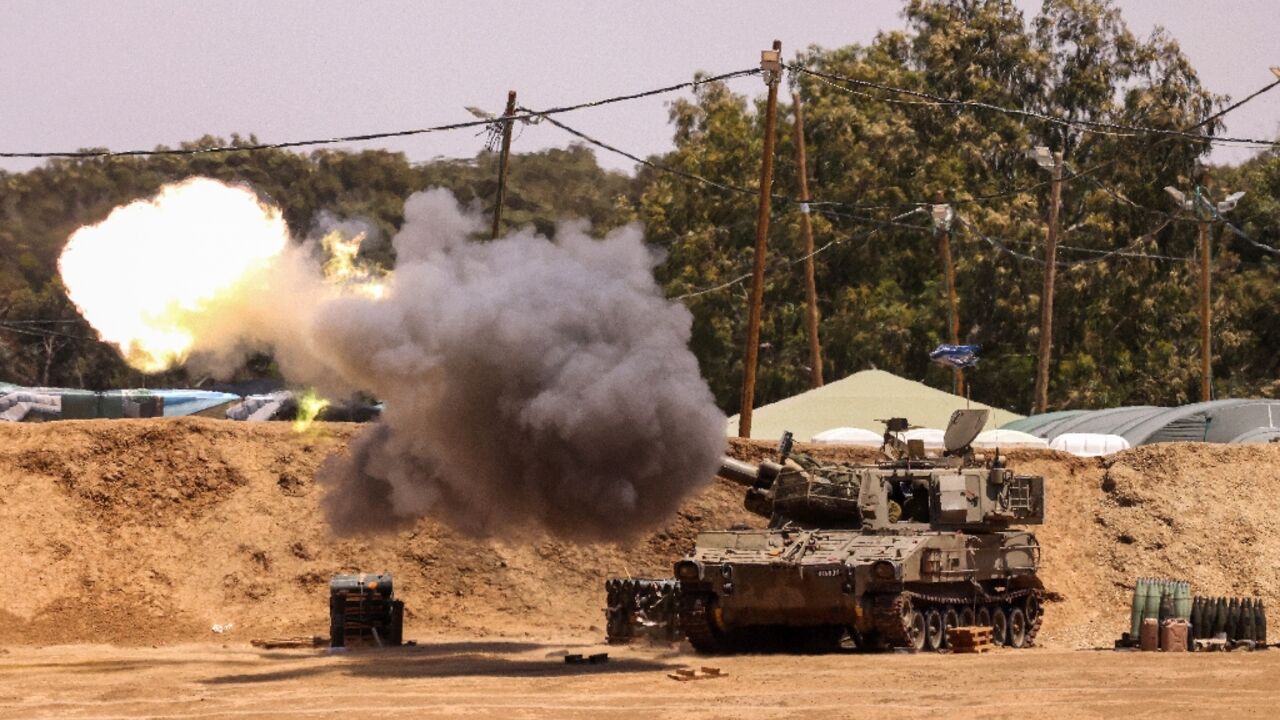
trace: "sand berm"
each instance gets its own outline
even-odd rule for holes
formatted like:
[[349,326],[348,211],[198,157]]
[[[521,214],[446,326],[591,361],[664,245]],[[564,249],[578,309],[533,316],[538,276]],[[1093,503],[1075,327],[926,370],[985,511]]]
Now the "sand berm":
[[[391,571],[408,609],[405,635],[466,634],[485,636],[546,632],[602,634],[603,581],[609,576],[664,576],[700,530],[764,522],[741,508],[741,488],[718,479],[658,531],[629,545],[571,545],[547,539],[472,541],[427,520],[405,532],[356,538],[334,538],[319,511],[323,490],[313,479],[320,463],[356,435],[357,425],[319,423],[300,435],[287,423],[237,423],[204,419],[130,420],[0,425],[0,565],[8,580],[0,608],[0,644],[110,643],[136,645],[205,641],[242,642],[256,637],[327,633],[327,579],[337,572]],[[1037,532],[1043,547],[1043,578],[1055,601],[1048,604],[1042,645],[1063,648],[1106,646],[1125,628],[1133,578],[1143,575],[1186,578],[1200,594],[1262,596],[1271,608],[1280,608],[1280,446],[1173,445],[1146,446],[1104,459],[1083,459],[1049,451],[1021,451],[1010,454],[1017,470],[1046,475],[1048,520]],[[747,460],[766,456],[769,444],[733,441],[730,452]],[[867,458],[865,452],[804,447],[834,459]]]

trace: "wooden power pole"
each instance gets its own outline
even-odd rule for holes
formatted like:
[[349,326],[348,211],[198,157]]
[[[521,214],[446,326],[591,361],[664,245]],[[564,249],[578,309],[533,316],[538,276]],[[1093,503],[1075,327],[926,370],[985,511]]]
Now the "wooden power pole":
[[1198,246],[1200,271],[1199,282],[1199,301],[1201,356],[1201,401],[1208,401],[1212,399],[1212,371],[1211,367],[1212,351],[1211,328],[1211,277],[1212,253],[1210,233],[1210,225],[1214,217],[1213,203],[1209,196],[1213,181],[1212,174],[1206,168],[1199,179],[1201,187],[1197,187],[1195,204],[1197,213],[1202,219],[1198,226],[1199,239]]
[[491,239],[497,239],[500,235],[503,208],[505,201],[508,162],[513,122],[510,118],[515,115],[516,101],[516,90],[510,90],[508,96],[506,107],[502,121],[503,125],[501,150],[499,159],[498,184],[492,226]]
[[1198,222],[1199,236],[1200,273],[1199,280],[1199,300],[1201,355],[1201,401],[1208,401],[1212,399],[1212,381],[1211,358],[1212,354],[1210,294],[1211,290],[1211,245],[1208,221]]
[[[938,234],[940,254],[943,262],[949,314],[949,344],[959,345],[959,328],[958,299],[953,261],[950,244],[951,208],[945,206],[942,193],[938,192],[935,197],[934,217],[935,229]],[[962,397],[966,396],[964,369],[956,366],[953,370],[953,393]]]
[[1038,413],[1048,412],[1048,390],[1052,342],[1053,305],[1056,277],[1056,255],[1059,227],[1059,215],[1063,174],[1063,154],[1059,151],[1053,153],[1051,203],[1046,242],[1044,281],[1041,304],[1041,318],[1038,361],[1033,412]]
[[781,42],[775,39],[771,50],[762,51],[761,65],[768,88],[759,192],[756,239],[752,291],[749,311],[739,421],[739,437],[750,438],[756,374],[764,283],[765,258],[770,217],[778,85],[782,74],[781,55]]
[[810,213],[807,173],[807,157],[804,130],[804,116],[800,96],[797,91],[793,96],[793,105],[795,118],[794,129],[798,165],[799,187],[802,200],[801,209],[801,224],[805,242],[805,273],[807,309],[806,320],[810,350],[811,386],[815,388],[820,387],[824,384],[820,341],[818,333],[819,317],[817,302],[814,255],[815,249]]

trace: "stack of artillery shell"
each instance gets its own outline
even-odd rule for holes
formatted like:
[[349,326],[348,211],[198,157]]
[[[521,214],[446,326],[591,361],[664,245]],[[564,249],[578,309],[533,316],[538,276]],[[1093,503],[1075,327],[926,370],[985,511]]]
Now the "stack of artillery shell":
[[1248,641],[1264,646],[1267,642],[1265,606],[1260,599],[1250,598],[1196,597],[1193,602],[1192,615],[1193,639],[1209,639],[1220,636],[1232,642]]
[[[1190,623],[1193,607],[1190,585],[1188,581],[1147,578],[1140,578],[1135,585],[1131,611],[1131,627],[1129,635],[1132,642],[1142,639],[1142,627],[1149,624],[1148,634],[1172,623]],[[1188,628],[1185,632],[1185,649],[1193,648],[1192,631]],[[1155,649],[1149,637],[1146,646]]]
[[1159,621],[1183,619],[1191,621],[1192,601],[1190,585],[1188,581],[1140,578],[1135,586],[1131,612],[1131,625],[1130,636],[1135,639],[1139,636],[1142,620],[1150,618]]

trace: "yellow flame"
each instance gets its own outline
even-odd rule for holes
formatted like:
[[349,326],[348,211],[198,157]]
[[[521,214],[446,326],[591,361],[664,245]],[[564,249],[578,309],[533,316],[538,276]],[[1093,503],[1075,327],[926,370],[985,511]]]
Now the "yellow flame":
[[278,209],[264,205],[251,190],[204,178],[195,178],[163,187],[155,197],[116,208],[103,222],[78,229],[69,239],[59,260],[59,270],[69,296],[103,340],[117,345],[130,365],[145,372],[158,372],[185,360],[197,337],[188,317],[215,303],[238,294],[254,272],[267,268],[288,244],[288,229]]
[[297,415],[293,425],[293,431],[300,433],[306,432],[311,427],[319,413],[330,405],[330,401],[318,396],[313,389],[309,389],[297,396]]
[[366,237],[365,233],[359,233],[347,239],[341,231],[335,229],[321,238],[321,245],[327,257],[323,267],[324,275],[328,282],[341,288],[374,299],[381,299],[385,293],[385,286],[383,280],[385,273],[357,260],[359,251]]

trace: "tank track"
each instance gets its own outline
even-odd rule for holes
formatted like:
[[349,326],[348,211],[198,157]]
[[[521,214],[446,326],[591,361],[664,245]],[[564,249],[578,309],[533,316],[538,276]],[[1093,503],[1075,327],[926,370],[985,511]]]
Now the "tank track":
[[1033,647],[1043,620],[1043,591],[1038,588],[1026,588],[994,594],[982,593],[981,597],[958,595],[934,594],[906,591],[891,595],[884,595],[874,599],[872,609],[872,622],[877,635],[891,647],[911,647],[910,632],[905,611],[908,605],[922,604],[960,607],[1003,604],[1009,604],[1030,596],[1035,598],[1040,609],[1027,631],[1025,647]]
[[708,653],[720,652],[726,649],[724,642],[714,629],[708,610],[709,596],[701,594],[681,595],[678,616],[679,625],[686,638],[696,650]]

